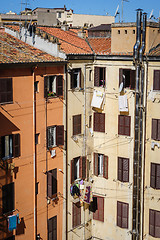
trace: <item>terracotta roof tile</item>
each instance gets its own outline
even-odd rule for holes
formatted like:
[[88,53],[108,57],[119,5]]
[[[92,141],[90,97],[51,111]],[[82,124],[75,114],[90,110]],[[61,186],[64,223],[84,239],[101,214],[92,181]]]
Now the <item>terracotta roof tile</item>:
[[4,32],[0,32],[0,63],[20,63],[39,62],[48,62],[63,61],[63,59],[57,58],[50,55],[25,43],[18,39]]
[[156,47],[152,48],[149,52],[149,56],[160,56],[160,45],[159,43]]
[[88,38],[88,41],[90,45],[96,54],[101,54],[105,55],[103,54],[107,55],[111,53],[111,38]]

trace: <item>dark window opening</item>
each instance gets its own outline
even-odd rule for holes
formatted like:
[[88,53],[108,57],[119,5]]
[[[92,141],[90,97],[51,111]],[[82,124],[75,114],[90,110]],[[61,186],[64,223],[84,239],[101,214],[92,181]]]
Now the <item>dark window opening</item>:
[[34,84],[34,90],[36,93],[39,92],[39,81],[35,81]]
[[125,30],[125,34],[127,34],[127,30]]
[[122,82],[123,84],[123,88],[129,88],[134,90],[135,88],[135,70],[127,69],[119,69],[119,86]]
[[13,101],[13,95],[12,82],[12,78],[3,78],[5,79],[0,79],[0,103],[8,103]]
[[118,30],[118,34],[120,34],[120,30]]
[[154,70],[154,74],[153,85],[153,90],[160,90],[160,70]]
[[54,169],[47,172],[47,196],[51,198],[56,197],[57,195],[57,169]]
[[95,67],[94,72],[94,86],[100,87],[98,86],[102,87],[105,87],[106,73],[106,68],[104,67]]
[[9,213],[10,212],[14,210],[14,203],[15,205],[14,200],[14,183],[12,183],[2,186],[2,210],[3,214]]
[[35,134],[35,143],[36,145],[39,144],[39,139],[40,133],[36,133],[38,134]]

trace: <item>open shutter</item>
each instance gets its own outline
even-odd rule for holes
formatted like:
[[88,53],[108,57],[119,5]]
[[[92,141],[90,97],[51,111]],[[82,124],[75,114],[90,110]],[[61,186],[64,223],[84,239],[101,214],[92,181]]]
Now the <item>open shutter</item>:
[[156,211],[155,214],[155,238],[160,238],[160,211]]
[[[121,67],[119,70],[119,87],[120,85],[123,81],[123,69]],[[123,87],[125,87],[124,85]]]
[[44,97],[45,99],[48,95],[48,91],[47,93],[48,88],[47,90],[48,86],[48,76],[45,76],[44,79]]
[[126,203],[122,203],[122,226],[120,227],[124,228],[128,228],[128,204]]
[[98,205],[98,220],[104,222],[104,198],[102,197],[97,197]]
[[136,71],[134,70],[130,70],[130,83],[131,89],[133,89],[134,91],[135,87],[136,73]]
[[107,179],[108,179],[108,156],[103,156],[103,177]]
[[99,129],[100,132],[105,132],[105,113],[99,113],[100,122]]
[[121,181],[122,181],[122,174],[123,168],[122,167],[123,159],[119,157],[118,158],[118,180]]
[[82,157],[82,179],[85,179],[86,177],[86,169],[87,171],[86,167],[87,169],[86,162],[86,157],[84,157],[86,156]]
[[64,126],[63,125],[61,126],[56,126],[56,144],[57,146],[62,145],[64,145]]
[[156,189],[160,189],[160,164],[156,164]]
[[57,169],[53,169],[52,172],[52,195],[55,194],[57,194]]
[[75,159],[71,160],[71,169],[70,167],[71,175],[71,185],[74,181],[74,160]]
[[49,171],[47,174],[47,196],[51,198],[52,198],[52,172]]
[[155,211],[150,209],[149,210],[149,235],[154,236],[155,234],[155,226],[154,228],[155,224]]
[[63,76],[62,75],[58,75],[56,78],[56,95],[59,96],[63,96]]
[[16,134],[12,135],[13,137],[13,157],[19,157],[20,155],[20,134]]
[[100,125],[99,118],[99,113],[94,113],[94,127],[93,125],[94,131],[99,131],[99,123]]
[[117,204],[117,226],[121,227],[122,225],[122,203],[118,201]]
[[160,90],[160,70],[154,70],[154,74],[153,85],[153,90]]
[[98,176],[98,154],[96,153],[94,153],[94,175],[97,176]]
[[155,179],[156,175],[155,177],[156,171],[156,165],[153,163],[151,163],[151,168],[150,181],[150,185],[153,189],[154,188],[156,187],[155,183]]
[[158,124],[157,119],[152,119],[152,139],[157,140],[157,126]]
[[100,72],[100,68],[99,67],[95,67],[94,70],[94,86],[100,87],[99,86],[99,80]]
[[125,158],[123,158],[123,175],[122,179],[123,177],[123,182],[129,182],[129,159]]

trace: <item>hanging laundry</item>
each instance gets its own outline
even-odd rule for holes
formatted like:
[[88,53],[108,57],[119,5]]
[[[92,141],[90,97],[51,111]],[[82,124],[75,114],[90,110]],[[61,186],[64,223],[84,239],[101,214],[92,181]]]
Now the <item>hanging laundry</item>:
[[91,199],[90,200],[91,191],[91,187],[90,186],[86,186],[85,192],[83,200],[85,203],[89,204]]
[[105,93],[100,92],[102,91],[97,91],[95,90],[93,94],[92,102],[91,103],[91,107],[93,107],[98,108],[103,110],[105,97]]
[[71,186],[70,191],[71,195],[76,198],[77,197],[81,196],[80,195],[80,190],[78,186],[76,185],[78,184],[75,184]]
[[11,231],[12,231],[17,228],[17,215],[11,215],[13,216],[8,216],[8,230]]
[[128,112],[128,107],[127,96],[125,95],[121,96],[118,97],[119,103],[119,111],[122,112]]

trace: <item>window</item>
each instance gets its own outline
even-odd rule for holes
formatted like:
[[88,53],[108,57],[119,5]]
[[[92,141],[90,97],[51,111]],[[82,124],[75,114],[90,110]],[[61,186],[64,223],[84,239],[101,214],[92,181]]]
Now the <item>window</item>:
[[149,209],[149,235],[150,235],[156,238],[160,238],[160,211],[156,211],[156,210]]
[[123,115],[119,115],[118,118],[118,133],[119,135],[123,135],[130,136],[130,127],[131,117],[129,116]]
[[39,81],[35,81],[34,84],[34,90],[37,94],[39,91]]
[[54,169],[47,172],[47,196],[51,198],[56,197],[57,193],[57,169]]
[[153,85],[153,90],[160,90],[160,70],[154,70],[154,74]]
[[127,69],[121,69],[120,67],[119,72],[119,86],[123,81],[123,88],[126,88],[135,89],[135,70]]
[[13,135],[9,135],[3,136],[0,138],[1,144],[1,158],[4,160],[14,157],[15,159],[15,157],[19,157],[20,155],[20,134],[15,134]]
[[81,134],[81,114],[77,115],[74,115],[73,118],[73,135]]
[[75,69],[72,69],[71,74],[71,89],[79,88],[83,87],[81,85],[81,69],[79,68]]
[[151,164],[151,173],[150,178],[151,176],[150,181],[150,186],[155,189],[160,189],[160,164],[152,163]]
[[38,134],[35,134],[35,143],[36,145],[39,144],[39,139],[40,133],[36,133]]
[[3,214],[9,213],[10,212],[14,210],[14,183],[12,183],[2,186],[2,210]]
[[128,228],[128,215],[129,205],[128,203],[120,202],[118,200],[117,205],[117,226],[121,227],[122,228]]
[[94,130],[94,131],[101,132],[105,132],[105,113],[94,113],[94,128],[93,126]]
[[129,182],[129,160],[128,158],[124,158],[118,157],[118,180],[122,182]]
[[89,73],[89,81],[92,81],[92,70],[90,68]]
[[61,12],[58,12],[58,18],[61,18]]
[[12,78],[4,78],[2,79],[1,77],[0,82],[0,103],[6,103],[11,102],[13,101],[13,97],[12,82]]
[[94,153],[94,175],[97,176],[102,176],[107,179],[108,179],[108,156],[102,155],[104,154]]
[[59,96],[63,96],[63,76],[61,75],[55,76],[57,75],[52,75],[54,76],[48,76],[44,77],[44,97],[50,97]]
[[125,34],[127,34],[127,30],[125,30]]
[[133,34],[135,34],[135,30],[133,30]]
[[106,73],[106,68],[104,67],[95,67],[94,70],[94,86],[100,87],[98,86],[105,87]]
[[72,160],[71,161],[71,184],[72,182],[73,184],[74,180],[79,179],[85,179],[87,175],[87,166],[88,166],[87,162],[86,157],[77,157]]
[[151,137],[152,139],[160,141],[160,119],[152,119],[152,136]]
[[94,220],[98,220],[104,222],[104,198],[102,197],[97,196],[93,196],[93,202],[90,203],[89,209],[92,213],[93,211],[93,218]]
[[93,127],[92,126],[92,115],[90,115],[89,118],[89,128]]
[[57,240],[57,216],[55,216],[51,218],[48,220],[48,240]]
[[72,208],[72,227],[74,228],[80,225],[81,223],[81,207],[80,202],[76,202],[78,203],[73,203]]
[[118,30],[118,34],[120,34],[120,30]]
[[64,127],[63,125],[61,126],[51,126],[47,128],[47,138],[48,142],[47,144],[48,148],[52,148],[56,146],[63,145],[64,145]]

